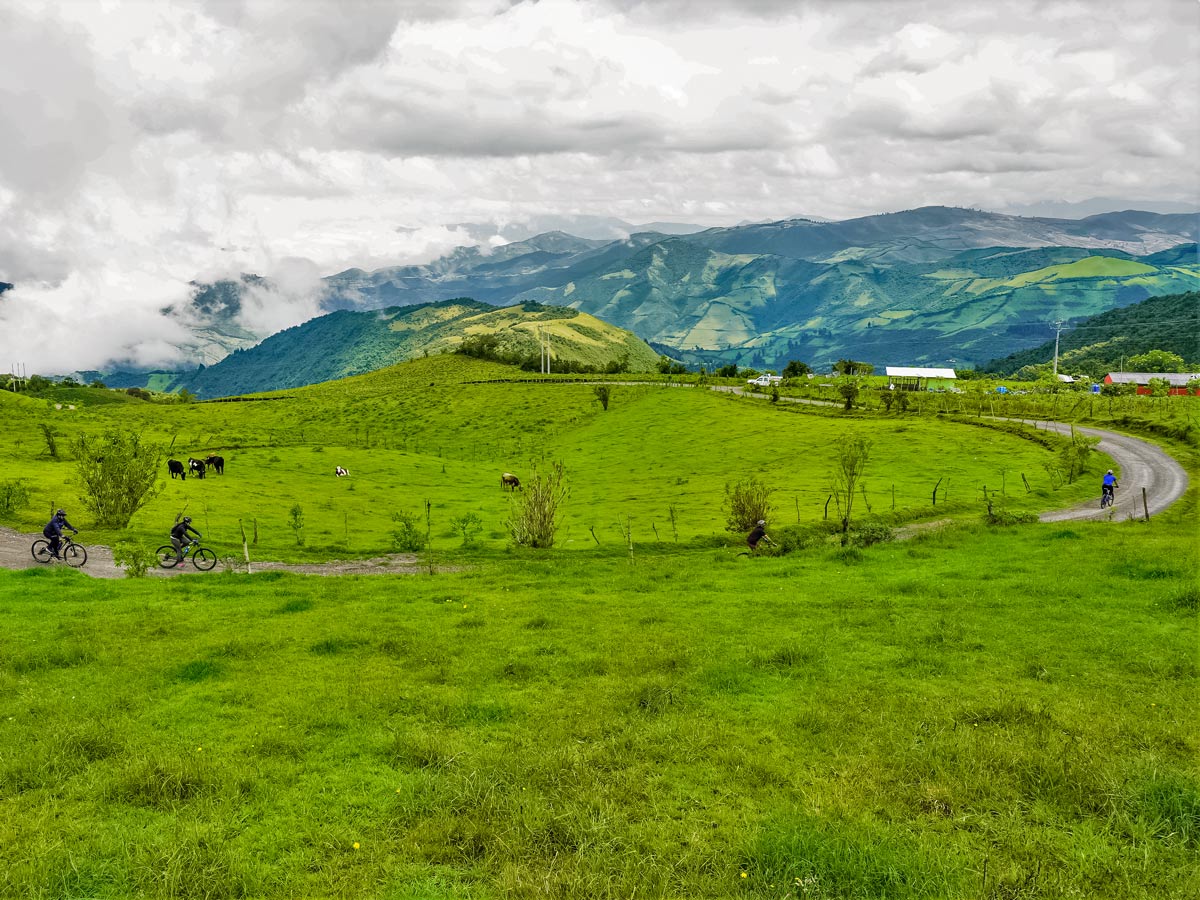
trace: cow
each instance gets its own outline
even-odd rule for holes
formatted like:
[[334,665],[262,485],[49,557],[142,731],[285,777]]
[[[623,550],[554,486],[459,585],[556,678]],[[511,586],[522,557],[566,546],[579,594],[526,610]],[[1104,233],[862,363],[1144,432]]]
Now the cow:
[[189,458],[188,465],[190,470],[198,479],[205,479],[206,465],[203,460],[194,458]]
[[206,458],[205,463],[219,475],[223,475],[224,465],[224,458],[218,455],[211,455]]
[[349,471],[339,465],[335,467],[335,476],[341,478],[349,475]]
[[521,488],[521,485],[518,477],[512,473],[504,472],[501,477],[500,482],[502,489],[506,488],[514,491]]
[[182,480],[186,480],[187,471],[181,461],[173,459],[169,459],[167,463],[170,476],[173,480],[177,476]]

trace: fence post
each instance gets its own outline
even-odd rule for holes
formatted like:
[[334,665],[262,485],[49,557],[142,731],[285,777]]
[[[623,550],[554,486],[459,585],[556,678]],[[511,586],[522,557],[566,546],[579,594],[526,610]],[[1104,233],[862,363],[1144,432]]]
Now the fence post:
[[238,522],[242,537],[243,551],[246,567],[247,575],[251,574],[251,568],[250,559],[248,551],[248,544],[246,531],[242,520],[239,518]]
[[1142,487],[1142,494],[1144,513],[1145,517],[1145,521],[1149,521],[1149,516],[1147,498],[1146,491],[1145,487]]

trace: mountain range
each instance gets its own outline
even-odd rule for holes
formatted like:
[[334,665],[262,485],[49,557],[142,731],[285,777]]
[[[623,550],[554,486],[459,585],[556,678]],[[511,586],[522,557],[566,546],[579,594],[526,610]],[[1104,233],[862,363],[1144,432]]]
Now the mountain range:
[[[534,302],[574,308],[634,333],[660,352],[694,365],[737,364],[776,369],[796,358],[823,369],[838,358],[853,357],[877,364],[976,365],[1043,343],[1057,321],[1069,323],[1157,295],[1182,293],[1200,288],[1200,218],[1195,214],[1165,214],[1130,210],[1069,219],[1012,216],[972,209],[928,207],[840,221],[800,218],[675,234],[647,231],[613,239],[581,237],[555,230],[493,248],[461,247],[430,263],[372,270],[351,269],[323,278],[320,308],[323,312],[380,310],[466,297],[498,307]],[[246,328],[240,301],[247,291],[272,289],[268,280],[245,274],[241,279],[196,286],[187,318],[197,334],[192,357],[209,363],[264,336]]]

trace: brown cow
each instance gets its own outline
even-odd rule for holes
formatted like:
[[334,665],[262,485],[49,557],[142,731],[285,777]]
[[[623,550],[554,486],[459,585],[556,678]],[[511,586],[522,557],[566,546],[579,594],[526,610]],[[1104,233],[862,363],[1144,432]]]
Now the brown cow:
[[511,473],[506,472],[502,474],[500,481],[503,490],[505,488],[512,490],[516,490],[522,488],[518,477]]

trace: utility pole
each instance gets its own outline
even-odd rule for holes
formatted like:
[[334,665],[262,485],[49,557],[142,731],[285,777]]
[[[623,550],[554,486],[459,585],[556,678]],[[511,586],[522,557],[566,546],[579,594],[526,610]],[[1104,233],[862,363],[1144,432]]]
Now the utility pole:
[[1063,322],[1060,320],[1054,323],[1056,328],[1055,349],[1053,368],[1053,375],[1057,381],[1059,350],[1059,339],[1061,332]]

